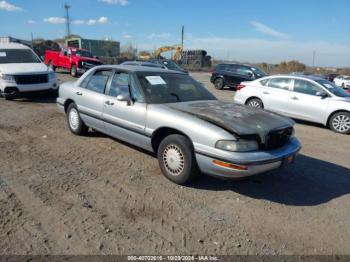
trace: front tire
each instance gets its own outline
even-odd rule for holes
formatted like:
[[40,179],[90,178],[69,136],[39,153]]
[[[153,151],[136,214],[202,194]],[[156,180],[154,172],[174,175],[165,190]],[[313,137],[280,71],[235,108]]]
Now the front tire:
[[222,90],[224,87],[225,86],[224,81],[222,78],[218,78],[214,81],[214,85],[217,90]]
[[67,120],[69,128],[72,133],[76,135],[84,135],[88,132],[88,128],[83,122],[78,111],[77,106],[73,103],[71,103],[68,107],[66,117],[67,115]]
[[19,93],[17,89],[11,89],[9,93],[8,91],[5,93],[3,93],[3,98],[4,96],[5,100],[13,100],[17,98],[19,94]]
[[335,132],[343,134],[350,134],[350,113],[346,112],[340,112],[335,114],[331,117],[329,125],[331,130],[332,130]]
[[249,99],[246,103],[247,106],[252,108],[256,108],[263,109],[264,107],[263,103],[260,99],[256,98],[251,98],[253,99]]
[[182,135],[175,134],[167,137],[163,139],[159,146],[158,151],[158,159],[160,167],[164,175],[171,181],[177,184],[181,185],[185,185],[194,180],[199,173],[199,169],[196,161],[192,144],[186,137]]
[[71,67],[71,71],[70,72],[72,77],[77,77],[78,76],[77,69],[75,65],[72,65]]

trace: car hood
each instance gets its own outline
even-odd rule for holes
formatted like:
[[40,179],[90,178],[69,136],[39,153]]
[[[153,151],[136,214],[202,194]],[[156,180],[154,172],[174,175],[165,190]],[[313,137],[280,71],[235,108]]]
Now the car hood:
[[12,74],[10,75],[20,74],[37,73],[48,72],[49,68],[43,63],[10,63],[8,64],[0,64],[0,72],[4,74]]
[[251,108],[241,105],[215,100],[213,101],[185,102],[168,104],[167,106],[174,109],[193,115],[211,123],[221,127],[230,132],[237,134],[238,136],[251,135],[259,135],[261,142],[265,143],[265,139],[268,133],[273,130],[281,129],[293,126],[295,122],[293,120],[265,110]]

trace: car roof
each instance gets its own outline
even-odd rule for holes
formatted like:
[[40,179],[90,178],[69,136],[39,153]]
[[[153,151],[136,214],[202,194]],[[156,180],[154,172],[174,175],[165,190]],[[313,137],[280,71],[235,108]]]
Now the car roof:
[[131,72],[141,72],[160,73],[171,73],[182,74],[186,75],[185,73],[178,71],[171,70],[160,68],[162,67],[149,67],[134,65],[125,65],[121,64],[119,65],[103,65],[95,67],[93,68],[102,69],[114,69],[125,70]]
[[315,81],[318,80],[325,80],[325,79],[319,76],[311,75],[292,74],[280,74],[276,75],[271,75],[264,78],[279,77],[284,77],[293,78],[306,79]]
[[31,49],[27,46],[22,44],[16,43],[0,43],[0,49]]
[[217,66],[226,65],[230,65],[228,66],[233,65],[244,66],[251,67],[255,67],[253,68],[257,67],[252,65],[241,63],[222,63],[215,65]]

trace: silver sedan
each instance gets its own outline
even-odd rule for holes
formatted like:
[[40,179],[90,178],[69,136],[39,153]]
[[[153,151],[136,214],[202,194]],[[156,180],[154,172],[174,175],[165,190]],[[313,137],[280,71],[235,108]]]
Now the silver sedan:
[[57,102],[59,109],[66,114],[68,126],[72,133],[79,135],[85,134],[89,127],[131,144],[155,153],[158,158],[161,170],[168,179],[178,184],[186,184],[201,173],[227,178],[239,178],[262,173],[292,163],[301,146],[298,139],[294,137],[293,120],[265,111],[218,101],[206,88],[185,73],[153,68],[129,66],[100,66],[92,69],[86,73],[76,82],[63,83],[60,87]]
[[329,127],[336,132],[346,134],[350,134],[350,94],[333,83],[321,78],[314,76],[277,75],[262,78],[251,82],[243,82],[237,87],[237,91],[234,97],[234,102],[238,104],[245,104],[254,108],[262,108],[269,110],[297,119],[305,120],[322,124]]

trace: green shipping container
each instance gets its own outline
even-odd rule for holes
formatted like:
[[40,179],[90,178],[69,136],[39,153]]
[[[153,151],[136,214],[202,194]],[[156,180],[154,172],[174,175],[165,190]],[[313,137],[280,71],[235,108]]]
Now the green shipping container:
[[91,52],[93,56],[102,57],[118,57],[120,54],[120,42],[116,41],[102,40],[95,40],[79,38],[68,38],[70,39],[66,39],[66,45],[72,47],[85,49]]

